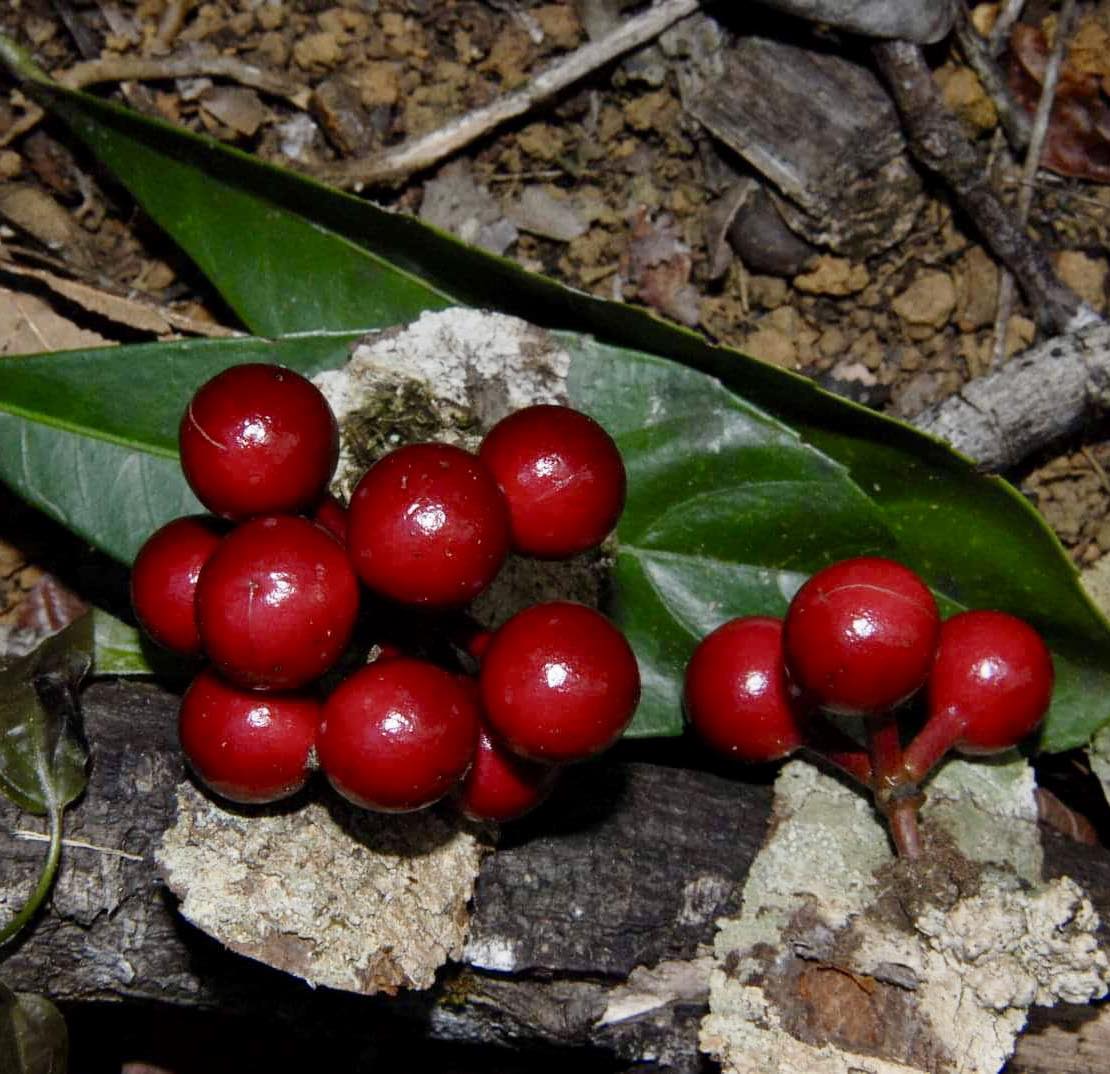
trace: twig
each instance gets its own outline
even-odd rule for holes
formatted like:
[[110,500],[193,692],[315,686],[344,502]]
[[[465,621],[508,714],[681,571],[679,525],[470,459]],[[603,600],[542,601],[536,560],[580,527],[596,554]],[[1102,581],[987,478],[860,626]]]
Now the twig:
[[988,48],[991,55],[996,57],[1000,54],[1007,43],[1012,29],[1020,17],[1025,4],[1025,0],[1006,0],[1005,4],[997,15],[988,40]]
[[648,43],[674,23],[698,11],[700,0],[661,0],[638,16],[624,19],[611,32],[558,60],[521,89],[456,119],[429,134],[410,140],[367,159],[347,161],[314,169],[314,174],[325,181],[359,191],[366,186],[396,181],[439,162],[508,121],[527,113],[548,100],[567,87],[624,54]]
[[1057,278],[1043,248],[1028,236],[994,192],[985,176],[979,154],[943,104],[920,48],[904,42],[885,42],[872,45],[873,54],[888,84],[910,138],[911,149],[920,162],[948,185],[960,205],[975,224],[983,240],[998,260],[1013,273],[1043,328],[1053,334],[1069,332],[1096,321],[1098,316]]
[[989,48],[972,23],[965,2],[960,4],[957,15],[956,36],[965,59],[976,75],[994,105],[1011,146],[1016,152],[1029,145],[1030,131],[1030,122],[1023,108],[1016,102],[1003,74]]
[[[1071,35],[1076,8],[1075,0],[1064,0],[1059,17],[1053,49],[1046,65],[1040,98],[1034,116],[1017,199],[1016,213],[1019,226],[1024,229],[1027,224],[1035,189],[1033,181],[1039,166],[1049,125],[1064,54]],[[1007,328],[1014,301],[1014,281],[1011,272],[1004,270],[1000,278],[997,308],[994,329],[995,336],[992,364],[997,367],[1005,360]]]
[[[145,860],[143,856],[120,850],[94,844],[81,840],[69,838],[62,838],[61,847],[91,850],[103,854],[137,862],[141,862]],[[17,829],[12,832],[13,836],[19,839],[36,842],[50,842],[50,837],[45,834],[29,830]]]
[[205,76],[222,78],[284,98],[303,108],[306,91],[289,80],[231,56],[208,54],[191,51],[175,56],[158,58],[115,56],[79,63],[64,71],[55,73],[56,82],[65,87],[76,90],[95,83],[107,82],[152,81]]
[[1068,336],[1062,336],[1040,343],[1012,359],[1005,367],[968,383],[955,395],[919,414],[912,422],[917,428],[940,438],[987,470],[1007,470],[1055,441],[1080,429],[1084,423],[1110,410],[1110,325],[1100,323]]

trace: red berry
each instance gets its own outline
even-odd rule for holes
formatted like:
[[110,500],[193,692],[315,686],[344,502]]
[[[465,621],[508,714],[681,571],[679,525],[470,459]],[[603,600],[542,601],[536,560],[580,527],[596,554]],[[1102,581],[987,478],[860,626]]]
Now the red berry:
[[558,768],[525,760],[509,751],[483,726],[480,730],[477,750],[473,764],[461,783],[456,801],[461,811],[472,819],[502,823],[521,817],[539,805],[547,796],[554,785],[558,772]]
[[181,465],[187,480],[202,503],[215,513],[235,520],[266,513],[293,512],[310,507],[321,497],[334,471],[338,456],[338,426],[325,397],[309,380],[290,370],[277,366],[252,363],[229,368],[204,384],[196,393],[182,419],[179,435]]
[[237,684],[256,689],[294,690],[324,673],[337,661],[350,639],[359,605],[358,585],[342,547],[330,534],[308,520],[290,516],[267,516],[241,524],[221,543],[202,570],[196,592],[197,622],[204,649],[222,673]]
[[585,606],[567,602],[553,602],[532,606],[514,616],[496,632],[482,660],[480,683],[483,707],[491,727],[513,751],[529,759],[553,764],[588,759],[616,742],[631,721],[639,699],[640,681],[636,660],[626,639],[604,616]]
[[1045,715],[1051,699],[1054,677],[1051,654],[1036,631],[1022,620],[998,611],[968,611],[950,618],[941,627],[939,647],[928,685],[928,721],[941,720],[960,728],[953,744],[962,752],[970,754],[992,753],[1013,747],[1035,729]]
[[317,504],[312,516],[313,521],[327,529],[340,543],[346,545],[347,535],[347,510],[335,496],[328,493]]
[[755,616],[733,619],[714,630],[698,644],[686,670],[684,696],[686,713],[694,728],[712,749],[742,761],[761,762],[782,759],[804,744],[800,690],[789,681],[783,660],[781,619]]
[[897,562],[877,557],[862,557],[839,562],[816,573],[798,590],[784,621],[784,652],[792,679],[825,708],[842,714],[874,714],[895,707],[922,686],[933,660],[940,619],[933,596],[915,572]]
[[320,704],[311,698],[293,694],[261,694],[229,685],[208,669],[196,677],[183,698],[179,715],[179,735],[186,758],[199,779],[219,795],[239,803],[262,803],[275,801],[292,795],[304,785],[310,773],[311,752],[315,744],[320,717]]
[[336,790],[358,806],[384,812],[402,812],[424,808],[446,795],[465,773],[473,759],[478,737],[478,710],[472,692],[453,674],[426,662],[401,656],[365,667],[343,682],[325,702],[318,746],[319,764]]
[[475,457],[452,445],[427,443],[402,447],[381,458],[362,478],[353,495],[348,514],[348,547],[355,569],[366,584],[378,594],[408,604],[435,606],[462,605],[476,596],[493,580],[508,552],[508,520],[506,504],[491,476]]
[[616,525],[625,502],[626,470],[615,442],[597,422],[576,410],[564,406],[536,405],[517,411],[496,424],[484,439],[478,455],[493,474],[509,505],[513,548],[522,553],[543,558],[566,558],[598,546]]
[[134,562],[131,575],[131,600],[136,617],[143,629],[159,644],[182,654],[193,655],[200,652],[201,646],[195,619],[195,593],[201,569],[219,544],[222,536],[213,521],[199,517],[186,517],[172,521],[155,532],[141,548]]

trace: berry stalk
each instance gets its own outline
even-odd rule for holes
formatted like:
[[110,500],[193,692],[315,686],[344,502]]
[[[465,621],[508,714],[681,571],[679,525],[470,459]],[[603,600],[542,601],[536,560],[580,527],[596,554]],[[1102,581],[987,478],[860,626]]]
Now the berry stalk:
[[921,800],[915,784],[907,781],[897,719],[893,711],[887,712],[866,717],[866,726],[872,770],[872,790],[876,807],[886,818],[898,855],[913,861],[920,856],[921,844],[916,815]]

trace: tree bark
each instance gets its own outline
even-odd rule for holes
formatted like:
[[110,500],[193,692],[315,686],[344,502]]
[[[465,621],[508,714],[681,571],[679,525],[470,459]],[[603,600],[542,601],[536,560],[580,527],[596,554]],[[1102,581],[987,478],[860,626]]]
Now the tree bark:
[[[94,757],[88,791],[67,817],[68,846],[51,904],[3,962],[3,980],[17,990],[44,992],[61,1001],[141,1000],[294,1020],[299,1026],[381,1040],[415,1032],[446,1040],[601,1047],[631,1062],[651,1056],[661,1068],[698,1070],[697,1027],[705,1011],[706,954],[718,917],[735,912],[743,880],[764,836],[771,800],[770,786],[695,769],[615,759],[569,769],[556,795],[535,817],[508,830],[499,850],[488,857],[480,874],[465,964],[447,970],[436,987],[426,992],[370,998],[320,990],[226,950],[181,920],[154,867],[153,851],[173,816],[176,784],[185,777],[176,741],[176,697],[152,685],[119,682],[92,685],[84,694],[84,718]],[[1110,913],[1110,854],[1045,834],[1048,875],[1071,874],[1093,894],[1105,921]],[[5,847],[5,871],[0,887],[8,913],[32,884],[44,849],[37,842],[13,839]],[[41,821],[0,803],[0,822],[7,831],[41,829]],[[1046,1011],[1037,1040],[1042,1053],[1056,1014]]]

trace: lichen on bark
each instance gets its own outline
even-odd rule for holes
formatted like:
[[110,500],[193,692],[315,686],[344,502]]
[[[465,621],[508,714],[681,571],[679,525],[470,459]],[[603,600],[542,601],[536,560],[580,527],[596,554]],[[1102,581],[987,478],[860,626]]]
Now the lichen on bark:
[[1099,919],[1085,893],[1067,877],[1043,883],[1032,772],[1023,760],[987,763],[949,762],[931,783],[925,823],[931,851],[921,867],[894,863],[885,832],[864,797],[805,762],[787,764],[778,778],[771,833],[747,878],[741,916],[720,922],[710,989],[710,1013],[702,1025],[701,1046],[729,1072],[843,1074],[864,1069],[871,1074],[993,1074],[1006,1062],[1031,1005],[1084,1002],[1104,995],[1110,982],[1110,961],[1098,942]]

